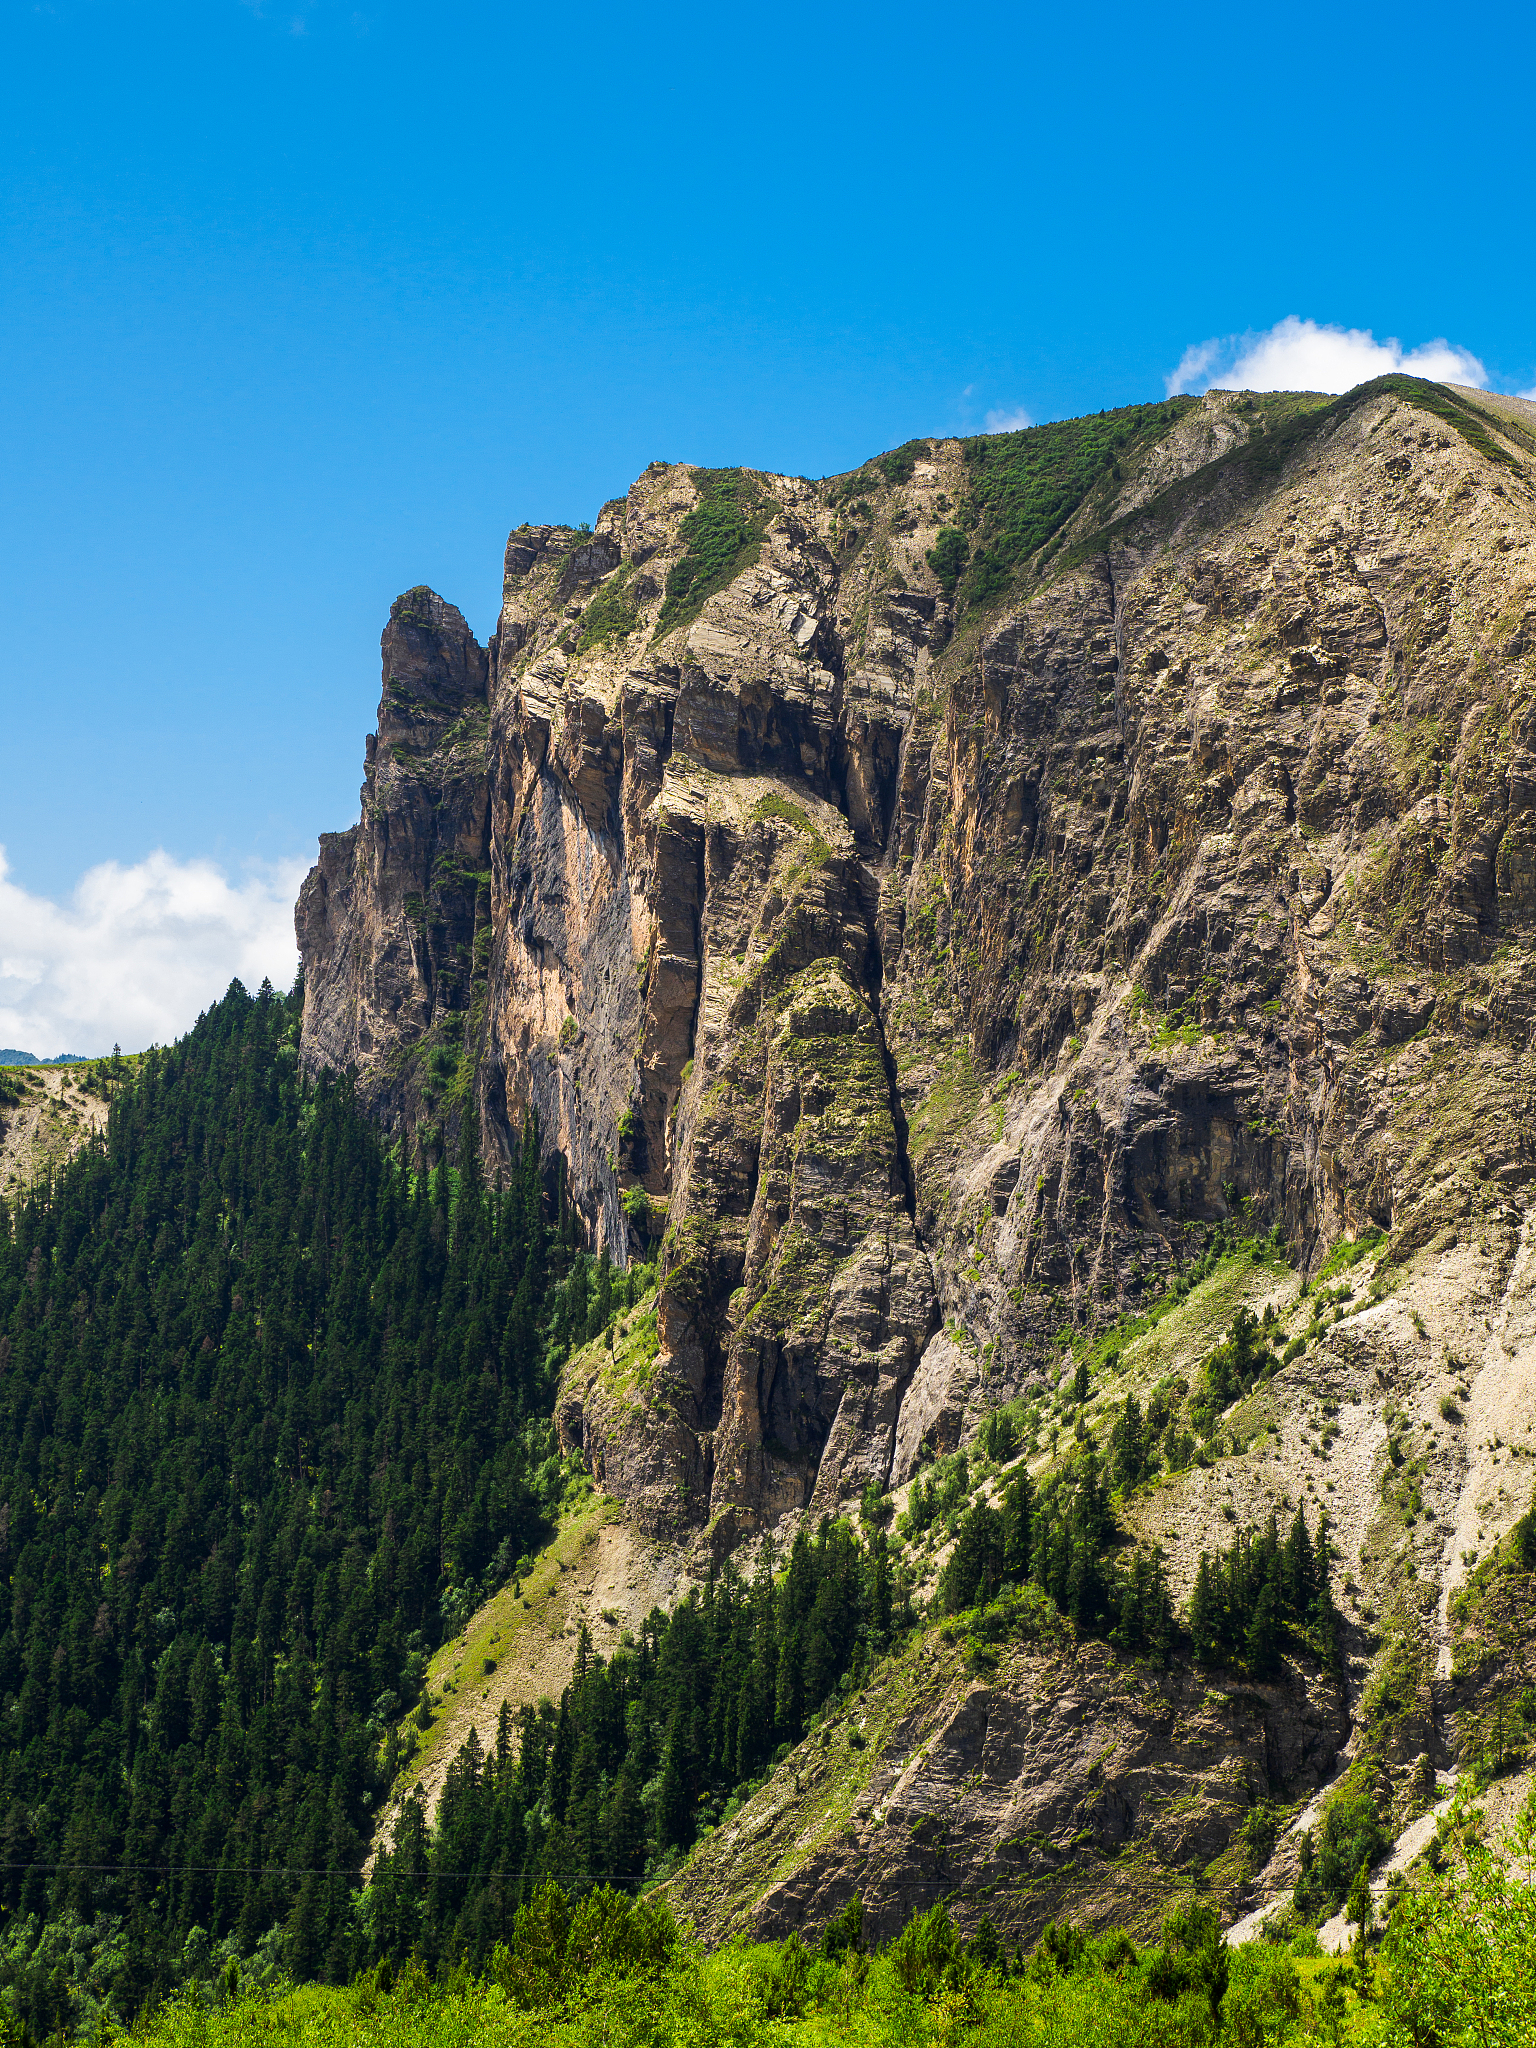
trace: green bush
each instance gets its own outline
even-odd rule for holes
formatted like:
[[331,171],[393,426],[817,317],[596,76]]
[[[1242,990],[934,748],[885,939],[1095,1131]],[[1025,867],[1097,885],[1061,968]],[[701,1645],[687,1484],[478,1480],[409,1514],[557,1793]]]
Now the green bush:
[[969,556],[969,545],[964,533],[957,528],[945,526],[938,534],[934,546],[927,551],[926,560],[938,579],[946,596],[952,598]]
[[894,1511],[894,1503],[888,1492],[877,1481],[869,1481],[863,1489],[860,1500],[860,1517],[862,1522],[871,1527],[883,1527],[888,1524]]
[[691,471],[700,501],[678,528],[685,552],[667,573],[663,606],[658,621],[658,634],[664,634],[696,616],[707,598],[727,585],[749,562],[766,526],[766,507],[758,484],[741,469]]
[[911,1917],[889,1951],[893,1972],[898,1983],[908,1993],[929,1998],[959,1977],[963,1960],[963,1942],[944,1901],[940,1900],[924,1915]]
[[604,1885],[591,1890],[574,1907],[560,1885],[545,1881],[517,1913],[511,1943],[496,1945],[487,1976],[515,2003],[527,2010],[545,2009],[578,1989],[588,1993],[604,1980],[654,1976],[664,1971],[678,1956],[680,1937],[670,1907],[664,1899],[634,1897]]
[[625,638],[638,625],[639,609],[632,588],[632,570],[625,565],[597,590],[582,616],[580,633],[576,650],[578,654]]
[[1317,1872],[1323,1893],[1335,1911],[1343,1906],[1360,1865],[1373,1866],[1390,1845],[1373,1801],[1366,1793],[1342,1791],[1326,1804],[1317,1843]]

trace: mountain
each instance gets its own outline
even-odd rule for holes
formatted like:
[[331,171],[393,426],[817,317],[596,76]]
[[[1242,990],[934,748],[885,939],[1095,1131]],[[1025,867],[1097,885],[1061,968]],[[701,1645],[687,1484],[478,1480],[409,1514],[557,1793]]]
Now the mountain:
[[[863,1746],[799,1753],[674,1882],[709,1926],[811,1923],[878,1878],[892,1925],[941,1882],[977,1889],[1021,1932],[1062,1908],[1112,1914],[1134,1862],[1146,1913],[1182,1873],[1217,1870],[1230,1911],[1295,1876],[1300,1837],[1242,1830],[1324,1788],[1367,1807],[1386,1838],[1433,1794],[1436,1769],[1478,1755],[1502,1660],[1483,1644],[1472,1690],[1456,1664],[1487,1595],[1486,1564],[1529,1501],[1530,1325],[1536,798],[1536,406],[1392,376],[1338,398],[1220,392],[975,440],[917,440],[825,482],[657,462],[588,529],[521,526],[508,541],[501,620],[483,651],[451,604],[419,588],[392,607],[359,825],[326,839],[299,901],[306,1071],[349,1068],[370,1111],[428,1162],[472,1141],[494,1166],[533,1113],[548,1187],[571,1201],[590,1249],[659,1262],[654,1341],[638,1357],[587,1349],[565,1368],[558,1428],[629,1526],[707,1570],[833,1515],[910,1514],[913,1477],[976,1447],[998,1412],[1038,1473],[1087,1451],[1114,1460],[1120,1537],[1160,1545],[1179,1612],[1199,1593],[1200,1563],[1305,1506],[1341,1591],[1338,1680],[1295,1637],[1275,1677],[1246,1648],[1247,1607],[1181,1676],[1125,1682],[1069,1647],[927,1649],[858,1716]],[[920,1591],[936,1587],[961,1503],[904,1552]]]
[[[1365,1864],[1382,1895],[1435,1833],[1452,1768],[1474,1786],[1527,1766],[1536,1727],[1526,1648],[1536,1607],[1532,1267],[1536,846],[1536,408],[1393,377],[1343,397],[1217,393],[970,441],[915,441],[823,482],[657,463],[588,530],[519,528],[490,647],[425,588],[392,606],[358,825],[326,840],[296,910],[304,976],[291,995],[233,987],[176,1047],[77,1068],[0,1070],[0,1566],[1,2007],[35,2039],[131,2016],[178,1985],[211,2003],[274,1972],[368,1983],[532,1951],[598,1878],[657,1883],[700,1932],[889,1937],[945,1901],[982,1955],[1069,1920],[1145,1936],[1191,1887],[1229,1925],[1272,1913],[1328,1928]],[[942,1913],[907,1952],[956,1940]]]

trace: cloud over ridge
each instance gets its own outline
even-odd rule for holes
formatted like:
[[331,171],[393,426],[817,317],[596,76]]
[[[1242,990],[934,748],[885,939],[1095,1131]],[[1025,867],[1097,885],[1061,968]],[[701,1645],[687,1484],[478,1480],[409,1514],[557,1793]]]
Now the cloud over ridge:
[[1371,330],[1350,329],[1289,315],[1264,332],[1209,338],[1186,349],[1177,367],[1164,379],[1168,396],[1217,388],[1263,391],[1306,390],[1340,393],[1377,377],[1395,372],[1482,388],[1489,382],[1483,363],[1469,351],[1441,337],[1406,350],[1395,337],[1378,342]]
[[130,865],[108,861],[86,871],[65,903],[32,894],[10,879],[4,849],[0,846],[0,1043],[51,1058],[62,1051],[89,1055],[109,1051],[115,1041],[130,1051],[183,1034],[236,975],[254,989],[265,976],[286,988],[298,966],[291,908],[308,863],[299,859],[247,864],[243,880],[234,882],[210,859],[179,861],[161,849]]

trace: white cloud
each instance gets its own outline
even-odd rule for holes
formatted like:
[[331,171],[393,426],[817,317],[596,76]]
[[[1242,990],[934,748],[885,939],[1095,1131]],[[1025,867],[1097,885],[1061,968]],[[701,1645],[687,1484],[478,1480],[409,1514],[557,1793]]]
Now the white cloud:
[[1439,338],[1407,350],[1394,337],[1378,343],[1371,331],[1329,326],[1291,315],[1264,332],[1210,339],[1187,348],[1177,368],[1165,379],[1168,395],[1211,388],[1343,392],[1381,375],[1396,372],[1483,388],[1489,379],[1481,361],[1465,349]]
[[1220,358],[1223,345],[1219,340],[1213,339],[1187,347],[1176,369],[1164,379],[1167,396],[1177,395],[1198,388],[1203,390],[1208,382],[1206,374]]
[[128,1051],[183,1034],[236,975],[253,991],[265,976],[286,989],[297,967],[292,906],[307,867],[303,860],[248,864],[244,881],[233,883],[209,860],[178,861],[160,849],[128,867],[111,860],[87,871],[63,904],[29,893],[9,879],[4,849],[0,846],[0,1044],[51,1057],[61,1052],[99,1054],[118,1042]]
[[1030,414],[1022,407],[990,409],[985,416],[985,432],[990,433],[1010,432],[1029,427],[1034,423]]

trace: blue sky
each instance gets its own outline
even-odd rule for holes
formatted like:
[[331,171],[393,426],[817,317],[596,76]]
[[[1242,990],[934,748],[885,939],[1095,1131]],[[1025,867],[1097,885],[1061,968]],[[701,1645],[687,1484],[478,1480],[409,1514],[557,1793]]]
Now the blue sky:
[[[7,117],[0,138],[0,520],[12,599],[0,650],[0,1045],[16,1031],[159,1035],[190,1022],[191,985],[285,943],[276,911],[319,831],[350,823],[378,686],[377,637],[392,596],[427,580],[490,630],[506,529],[524,518],[588,518],[655,456],[826,474],[914,434],[1056,417],[1149,397],[1256,356],[1242,341],[1290,318],[1467,351],[1494,386],[1536,386],[1529,154],[1500,82],[1526,75],[1536,40],[1526,11],[1491,8],[1451,44],[1438,13],[1329,6],[1250,14],[982,6],[581,8],[61,0],[6,7]],[[100,953],[103,933],[163,930],[187,876],[204,937],[186,943],[189,984],[157,999],[104,971],[66,999],[46,943]]]

